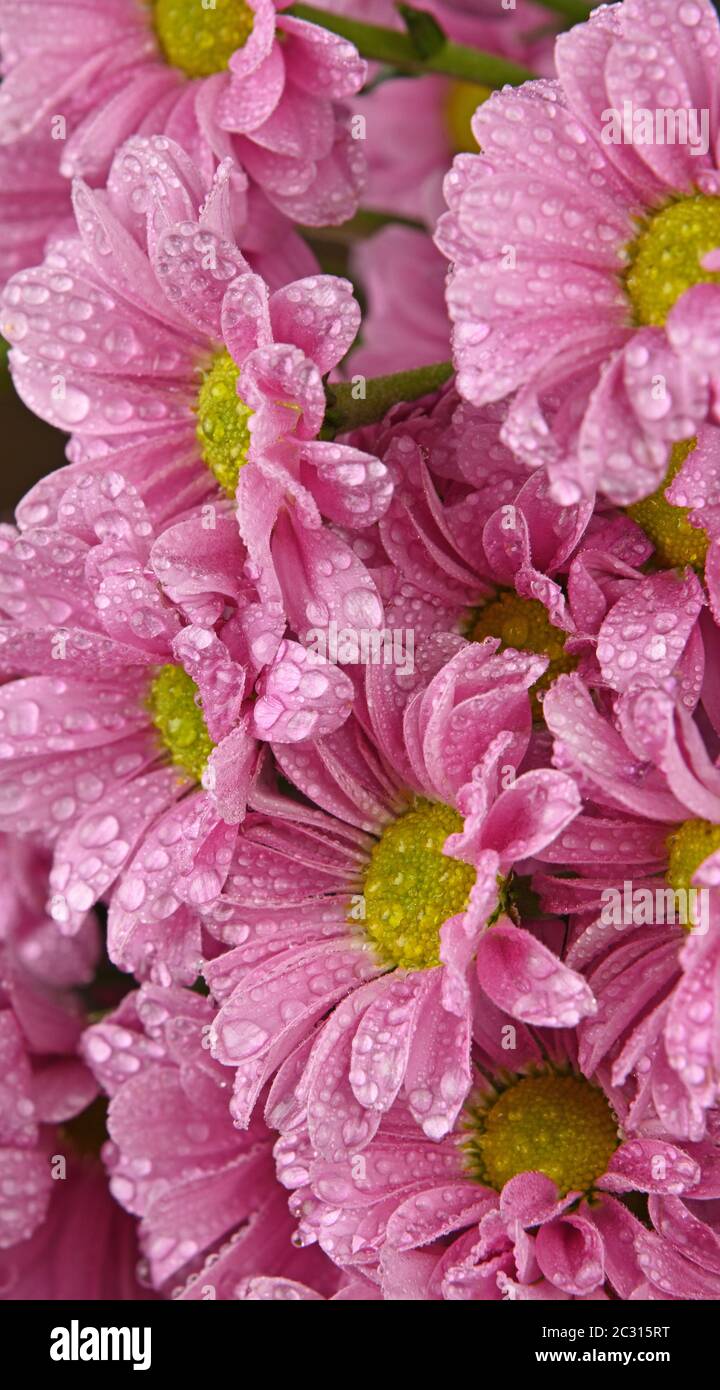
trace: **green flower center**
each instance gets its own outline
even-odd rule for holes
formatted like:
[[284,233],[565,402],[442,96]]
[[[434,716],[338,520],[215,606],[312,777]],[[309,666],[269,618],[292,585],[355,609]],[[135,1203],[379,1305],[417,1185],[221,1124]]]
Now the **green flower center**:
[[479,105],[486,101],[491,94],[491,89],[473,82],[463,81],[452,81],[449,85],[445,102],[445,121],[453,153],[477,153],[480,148],[472,130],[472,118]]
[[476,875],[473,866],[443,854],[443,847],[448,835],[462,830],[462,817],[451,807],[418,799],[411,808],[384,829],[372,852],[363,887],[365,914],[363,925],[383,961],[409,970],[423,970],[439,965],[440,929],[446,920],[465,909]]
[[681,824],[667,839],[668,857],[667,882],[675,891],[691,889],[693,876],[698,867],[712,854],[720,848],[720,826],[701,819],[689,819]]
[[181,667],[169,664],[161,667],[152,682],[148,699],[148,705],[153,722],[173,764],[179,767],[196,782],[200,781],[208,759],[215,746],[208,733],[198,699],[198,687]]
[[666,498],[665,492],[696,445],[696,437],[674,444],[668,471],[659,488],[649,496],[627,507],[628,513],[644,531],[655,547],[657,561],[665,567],[690,565],[703,573],[710,539],[705,530],[692,524],[689,518],[691,508],[672,505]]
[[168,0],[152,0],[154,26],[160,44],[168,63],[192,78],[206,77],[226,69],[233,53],[244,46],[253,29],[255,12],[243,0]]
[[546,608],[539,600],[522,598],[510,590],[501,590],[496,599],[491,600],[473,612],[467,634],[470,640],[480,642],[490,635],[501,639],[501,649],[510,648],[549,657],[549,666],[531,688],[531,698],[535,717],[542,715],[537,692],[544,692],[559,675],[574,670],[577,664],[577,658],[565,652],[566,633],[551,623]]
[[209,369],[204,373],[196,407],[198,419],[196,433],[204,461],[228,496],[235,497],[240,468],[246,463],[251,440],[249,422],[253,412],[237,395],[238,369],[233,359],[225,350],[215,355]]
[[555,1183],[561,1196],[577,1191],[589,1192],[597,1179],[605,1173],[609,1161],[619,1143],[616,1120],[603,1092],[582,1077],[553,1073],[511,1079],[507,1088],[489,1103],[483,1099],[469,1107],[465,1116],[471,1136],[463,1146],[472,1175],[478,1181],[499,1191],[511,1179],[522,1172],[543,1172]]
[[685,291],[698,284],[720,283],[720,273],[705,270],[701,264],[702,258],[720,245],[720,197],[696,194],[675,201],[649,217],[642,225],[638,235],[628,248],[629,266],[624,275],[625,288],[631,302],[637,325],[663,326],[670,311]]

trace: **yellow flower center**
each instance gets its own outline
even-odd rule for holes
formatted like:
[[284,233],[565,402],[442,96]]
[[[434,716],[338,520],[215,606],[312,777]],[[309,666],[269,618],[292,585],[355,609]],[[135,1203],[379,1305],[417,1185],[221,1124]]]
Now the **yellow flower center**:
[[196,408],[198,419],[196,432],[204,461],[228,496],[235,497],[240,468],[246,463],[251,440],[248,421],[254,412],[237,395],[238,369],[233,359],[225,350],[216,355],[203,377]]
[[167,62],[192,78],[206,77],[226,69],[233,53],[244,46],[253,29],[255,13],[244,0],[152,0],[154,28]]
[[410,970],[423,970],[439,965],[440,929],[447,919],[464,910],[476,876],[473,866],[443,854],[443,847],[448,835],[462,830],[462,818],[454,809],[443,804],[418,799],[410,809],[395,820],[383,831],[372,852],[363,887],[365,917],[363,924],[382,961]]
[[692,879],[696,870],[711,854],[720,849],[720,826],[701,819],[689,819],[681,824],[667,839],[668,857],[667,882],[676,892],[683,890],[688,891],[692,886]]
[[207,761],[215,746],[208,733],[198,699],[198,687],[181,667],[169,664],[161,667],[152,682],[148,699],[148,705],[153,722],[160,735],[163,745],[170,755],[171,761],[195,781],[200,781]]
[[700,261],[720,244],[720,197],[696,194],[688,196],[671,203],[647,219],[642,225],[638,235],[628,248],[629,266],[624,275],[625,289],[632,303],[636,324],[663,326],[670,311],[685,291],[696,285],[706,283],[720,283],[720,273],[705,270]]
[[603,1174],[619,1142],[616,1119],[603,1092],[582,1077],[553,1073],[512,1079],[508,1088],[488,1104],[484,1099],[468,1108],[467,1118],[471,1136],[464,1146],[469,1167],[476,1180],[499,1191],[510,1179],[523,1172],[543,1172],[556,1184],[561,1196],[574,1191],[588,1192]]
[[463,81],[452,81],[449,85],[445,103],[445,120],[453,153],[477,153],[480,148],[472,130],[472,118],[479,105],[486,101],[491,94],[491,89],[473,82]]
[[665,492],[696,445],[696,437],[676,443],[672,450],[669,469],[659,488],[649,496],[627,508],[629,514],[642,528],[655,547],[656,557],[662,566],[669,567],[690,565],[703,572],[710,539],[705,530],[692,524],[688,517],[692,508],[675,506],[666,499]]
[[577,658],[565,652],[566,633],[551,623],[546,608],[539,600],[522,598],[510,590],[501,590],[497,597],[474,611],[467,634],[470,640],[480,642],[489,636],[500,637],[502,649],[511,648],[550,657],[548,668],[531,688],[533,712],[537,718],[542,713],[536,692],[544,692],[559,675],[574,670],[577,664]]

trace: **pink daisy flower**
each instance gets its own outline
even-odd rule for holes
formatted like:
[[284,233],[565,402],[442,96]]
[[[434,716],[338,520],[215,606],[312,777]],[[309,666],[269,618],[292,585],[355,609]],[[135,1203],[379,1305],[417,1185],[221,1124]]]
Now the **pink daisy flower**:
[[559,671],[573,665],[571,642],[566,655],[565,641],[584,629],[586,614],[572,610],[556,577],[567,568],[583,537],[593,512],[591,503],[562,508],[553,502],[542,474],[531,475],[500,441],[505,407],[492,407],[479,411],[459,403],[454,389],[449,389],[428,412],[418,412],[381,430],[377,448],[391,472],[394,498],[377,528],[387,560],[399,577],[392,585],[391,609],[423,626],[461,631],[480,640],[494,635],[506,646],[525,649],[550,658],[540,684],[548,684]]
[[[295,221],[318,224],[341,222],[354,213],[364,165],[359,145],[351,139],[344,101],[361,89],[367,70],[352,44],[317,26],[277,13],[273,0],[219,0],[207,7],[184,0],[105,0],[99,5],[82,0],[43,0],[29,9],[21,0],[1,0],[0,29],[4,78],[0,95],[0,139],[9,147],[33,131],[45,137],[52,129],[60,170],[67,178],[80,175],[97,184],[104,181],[117,148],[130,135],[170,134],[208,168],[229,156],[238,170],[238,187],[246,185],[245,172],[275,206]],[[66,123],[59,135],[52,127],[59,118]]]
[[[544,693],[558,674],[578,668],[590,684],[624,689],[634,672],[658,683],[674,675],[696,702],[702,685],[706,649],[714,651],[714,625],[701,637],[700,616],[704,608],[704,590],[690,569],[682,576],[671,570],[649,576],[639,569],[653,556],[653,538],[678,528],[676,561],[683,544],[693,559],[704,534],[688,524],[678,508],[663,504],[670,521],[663,521],[657,499],[638,506],[653,513],[645,519],[646,534],[635,520],[605,503],[557,504],[542,470],[530,474],[502,443],[500,435],[507,408],[501,404],[478,409],[459,402],[452,387],[427,407],[396,409],[378,429],[364,431],[355,439],[381,456],[390,473],[394,495],[372,538],[376,545],[366,562],[385,598],[386,624],[391,628],[413,627],[417,637],[427,631],[459,631],[475,640],[494,635],[506,646],[546,656],[549,664],[532,692],[536,716]],[[698,448],[698,476],[708,477],[716,446],[717,429],[705,427]],[[613,645],[614,632],[634,627],[635,639]],[[355,538],[359,553],[365,555],[365,535]],[[670,632],[666,616],[670,606],[676,615]]]
[[[178,146],[164,139],[133,140],[116,156],[106,193],[75,185],[79,235],[59,243],[42,266],[16,275],[5,291],[4,333],[14,345],[10,360],[17,389],[29,407],[56,426],[75,430],[70,456],[84,465],[112,466],[138,486],[155,516],[178,516],[188,505],[217,493],[217,485],[234,497],[240,477],[240,525],[265,601],[298,609],[297,632],[337,619],[342,626],[380,627],[383,608],[367,571],[343,540],[321,527],[322,518],[363,528],[378,520],[391,498],[387,470],[379,460],[347,445],[317,439],[326,412],[323,376],[339,363],[356,335],[361,313],[347,281],[317,274],[271,293],[234,244],[225,167],[198,213],[204,194],[196,171]],[[41,486],[41,500],[57,486],[52,480]]]
[[[548,911],[570,914],[576,924],[567,959],[586,974],[599,1004],[596,1016],[580,1026],[580,1063],[590,1075],[600,1062],[611,1063],[617,1085],[632,1075],[636,1092],[630,1119],[638,1123],[652,1105],[668,1131],[695,1139],[705,1132],[708,1108],[717,1103],[720,1066],[718,1051],[717,983],[720,976],[720,924],[716,894],[720,871],[720,773],[703,743],[701,727],[682,700],[663,689],[632,688],[618,698],[612,719],[596,708],[578,676],[562,677],[544,699],[544,716],[555,738],[555,762],[576,776],[585,800],[584,812],[537,858],[562,866],[562,875],[537,874],[534,881]],[[616,924],[602,912],[610,888],[622,894],[626,881],[647,905]],[[705,889],[708,915],[691,914],[690,887]],[[681,892],[671,916],[654,905]],[[686,903],[685,931],[680,917],[683,897]]]
[[[18,1259],[24,1265],[28,1243],[45,1220],[54,1185],[51,1158],[61,1141],[56,1127],[72,1120],[91,1103],[98,1088],[76,1053],[82,1029],[82,1012],[73,988],[91,981],[98,953],[97,926],[85,915],[72,942],[63,940],[56,925],[48,919],[41,902],[47,888],[48,856],[38,848],[3,834],[0,838],[3,913],[0,934],[0,1053],[2,1057],[2,1082],[0,1086],[0,1250],[22,1244]],[[15,1254],[4,1259],[0,1285],[15,1282]]]
[[[2,649],[5,676],[17,676],[0,689],[3,770],[0,826],[42,836],[54,845],[51,914],[69,932],[122,875],[110,937],[112,957],[127,968],[173,970],[195,979],[201,957],[197,905],[210,902],[223,881],[253,772],[262,725],[289,739],[328,732],[348,715],[354,694],[349,678],[330,662],[308,662],[306,649],[284,637],[283,612],[259,604],[255,588],[243,575],[245,556],[231,510],[220,503],[155,536],[147,511],[135,490],[113,470],[79,476],[75,470],[68,486],[57,493],[57,513],[48,523],[4,528]],[[134,929],[126,928],[122,909],[133,908]]]
[[[305,603],[297,622],[298,632],[337,618],[344,625],[379,627],[383,608],[367,572],[343,541],[322,528],[321,516],[357,526],[371,525],[387,506],[390,494],[386,468],[377,460],[350,446],[316,440],[326,411],[322,376],[341,359],[356,334],[360,312],[347,281],[315,275],[270,294],[231,240],[226,179],[218,179],[197,221],[197,207],[203,195],[196,173],[180,149],[168,142],[133,140],[115,160],[106,195],[80,186],[75,192],[81,235],[68,241],[42,267],[19,274],[7,288],[5,332],[17,344],[11,355],[18,390],[29,405],[53,424],[76,428],[71,455],[80,462],[109,460],[131,482],[138,481],[155,515],[173,515],[221,487],[232,496],[241,477],[240,524],[267,603],[298,601],[298,566],[303,566]],[[288,553],[297,554],[297,564],[288,566]],[[285,564],[275,565],[278,548]]]
[[123,1207],[139,1219],[139,1236],[151,1286],[166,1295],[183,1300],[234,1299],[244,1296],[244,1280],[261,1277],[282,1280],[286,1288],[309,1283],[319,1296],[335,1292],[339,1282],[338,1272],[320,1252],[300,1250],[291,1240],[294,1227],[283,1190],[276,1180],[272,1154],[273,1136],[258,1117],[245,1133],[234,1127],[227,1109],[228,1073],[210,1058],[206,1044],[213,1013],[210,1002],[189,990],[148,986],[125,997],[119,1008],[84,1033],[83,1052],[110,1101],[107,1119],[109,1141],[103,1150],[112,1194]]
[[[671,0],[627,0],[623,5],[603,7],[556,42],[557,84],[538,83],[495,95],[474,116],[473,131],[484,153],[458,157],[444,187],[450,210],[438,225],[437,241],[452,263],[448,293],[460,392],[477,406],[515,393],[504,429],[505,439],[532,466],[546,466],[558,501],[574,503],[598,488],[623,505],[652,493],[663,480],[671,444],[693,438],[699,425],[716,414],[716,384],[711,363],[717,350],[718,276],[712,256],[720,242],[720,179],[716,159],[718,109],[715,76],[720,40],[717,14],[709,0],[678,6]],[[704,112],[705,137],[669,142],[626,118],[636,109],[688,121]]]
[[522,877],[540,844],[547,844],[581,809],[573,779],[545,768],[521,772],[532,729],[528,688],[544,670],[544,659],[442,636],[421,647],[416,674],[400,678],[381,664],[368,667],[369,738],[353,717],[335,734],[294,751],[273,746],[280,771],[304,796],[295,801],[259,781],[221,898],[207,917],[209,928],[232,948],[206,966],[206,978],[220,1007],[211,1032],[214,1056],[235,1070],[232,1114],[245,1125],[265,1082],[298,1046],[304,1063],[310,1131],[317,1148],[328,1154],[367,1143],[401,1090],[415,1121],[434,1139],[450,1130],[471,1084],[470,1041],[473,1012],[483,992],[515,1016],[544,1024],[573,1024],[595,1008],[591,993],[556,957],[553,927],[521,911]]
[[[436,1143],[419,1134],[401,1100],[395,1102],[364,1152],[332,1159],[315,1151],[308,1138],[303,1107],[292,1095],[292,1073],[278,1077],[268,1108],[285,1130],[275,1149],[279,1176],[293,1192],[291,1207],[299,1220],[298,1239],[307,1245],[317,1243],[349,1274],[360,1274],[377,1283],[385,1299],[490,1301],[505,1298],[528,1300],[667,1298],[718,1298],[720,1241],[716,1218],[717,1157],[711,1144],[676,1146],[660,1134],[625,1136],[623,1095],[601,1079],[585,1079],[578,1071],[572,1034],[533,1034],[485,1005],[476,1012],[476,1087],[449,1135]],[[632,1214],[643,1194],[649,1194],[647,1225]],[[506,1049],[508,1030],[514,1050]]]

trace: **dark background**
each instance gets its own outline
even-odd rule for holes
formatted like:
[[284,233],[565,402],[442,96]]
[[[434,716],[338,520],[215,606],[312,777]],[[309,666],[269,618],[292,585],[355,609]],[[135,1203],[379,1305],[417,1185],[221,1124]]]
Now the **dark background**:
[[4,352],[0,361],[0,456],[2,460],[0,471],[0,519],[12,522],[15,505],[37,480],[66,462],[64,455],[66,436],[34,416],[23,404],[15,392],[8,373],[6,358]]

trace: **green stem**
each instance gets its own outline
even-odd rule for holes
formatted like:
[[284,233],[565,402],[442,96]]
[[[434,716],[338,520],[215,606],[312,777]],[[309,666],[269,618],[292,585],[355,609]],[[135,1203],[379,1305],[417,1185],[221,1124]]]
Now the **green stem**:
[[385,63],[402,71],[417,73],[439,73],[455,79],[494,88],[507,84],[519,85],[536,77],[530,70],[503,58],[447,41],[432,56],[422,57],[409,34],[356,20],[304,3],[295,3],[282,13],[317,24],[351,41],[364,58]]
[[322,435],[324,439],[382,420],[394,404],[416,400],[437,390],[453,375],[453,362],[444,362],[389,375],[368,379],[363,382],[364,394],[356,399],[360,379],[356,378],[351,382],[334,383],[326,385],[327,407]]
[[590,13],[596,6],[597,0],[592,0],[592,3],[586,3],[586,0],[535,0],[539,5],[564,17],[574,24],[587,20]]

